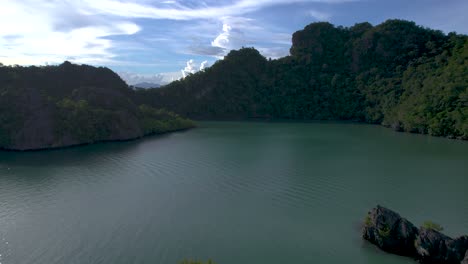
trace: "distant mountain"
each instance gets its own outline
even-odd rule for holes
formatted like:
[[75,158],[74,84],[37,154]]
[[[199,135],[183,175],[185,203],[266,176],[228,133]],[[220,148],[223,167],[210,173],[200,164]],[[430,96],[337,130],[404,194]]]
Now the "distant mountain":
[[133,99],[134,93],[119,76],[107,68],[97,68],[85,65],[76,65],[66,62],[58,66],[30,67],[12,67],[0,66],[0,148],[14,150],[27,150],[53,148],[92,143],[102,141],[128,140],[138,138],[148,134],[169,132],[193,127],[194,123],[166,110],[160,110],[144,105],[135,103]]
[[168,72],[152,74],[141,74],[130,72],[121,71],[117,73],[125,82],[131,86],[135,87],[144,88],[153,88],[153,85],[158,85],[155,87],[159,87],[169,83],[175,80],[182,78],[182,73],[178,71],[176,72]]
[[364,22],[350,27],[338,27],[326,22],[313,23],[292,35],[291,55],[277,60],[268,60],[252,47],[230,52],[223,60],[217,61],[212,67],[157,89],[137,91],[137,101],[156,107],[161,107],[192,118],[205,119],[272,118],[308,120],[351,120],[384,125],[402,131],[457,138],[468,139],[468,36],[451,33],[446,35],[441,32],[418,26],[413,22],[401,20],[389,20],[376,26]]
[[162,86],[161,84],[152,83],[148,82],[141,82],[143,83],[139,83],[132,85],[132,86],[136,88],[142,88],[146,89],[153,88],[158,88]]

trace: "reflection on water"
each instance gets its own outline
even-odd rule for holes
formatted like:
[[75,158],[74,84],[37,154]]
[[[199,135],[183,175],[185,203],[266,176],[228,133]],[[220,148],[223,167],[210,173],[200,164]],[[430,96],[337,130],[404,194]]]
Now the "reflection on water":
[[371,207],[382,204],[395,209],[415,223],[432,220],[443,224],[449,235],[468,233],[468,195],[464,189],[468,184],[468,143],[464,142],[398,133],[379,127],[363,125],[328,123],[248,123],[204,122],[199,129],[130,142],[110,143],[42,152],[0,152],[0,262],[4,264],[103,263],[123,264],[134,263],[176,263],[184,258],[214,259],[221,264],[248,263],[373,263],[394,264],[413,263],[411,259],[388,255],[361,240],[359,227],[362,218]]

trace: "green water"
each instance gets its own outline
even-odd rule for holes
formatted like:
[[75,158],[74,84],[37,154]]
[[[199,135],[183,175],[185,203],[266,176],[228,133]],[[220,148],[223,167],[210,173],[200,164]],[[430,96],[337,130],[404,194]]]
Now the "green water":
[[396,210],[416,224],[430,219],[443,225],[447,234],[454,236],[468,233],[468,142],[398,133],[377,126],[325,123],[279,123],[203,122],[199,129],[131,142],[102,144],[54,151],[22,153],[0,152],[0,263],[5,264],[105,263],[114,264],[174,264],[186,257],[203,259],[212,258],[220,264],[350,263],[401,264],[415,262],[406,258],[385,254],[360,239],[360,224],[369,209],[379,203]]

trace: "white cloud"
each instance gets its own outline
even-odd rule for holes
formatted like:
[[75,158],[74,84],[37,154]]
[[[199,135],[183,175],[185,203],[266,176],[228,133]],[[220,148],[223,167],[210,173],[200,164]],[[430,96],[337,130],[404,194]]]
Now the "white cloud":
[[193,59],[187,61],[186,66],[185,68],[181,70],[181,71],[184,79],[187,75],[191,74],[194,74],[197,70],[195,68],[195,64]]
[[200,68],[199,70],[202,71],[205,69],[208,62],[209,61],[204,60],[206,61],[204,61],[201,63]]
[[[78,10],[71,11],[75,6],[67,2],[39,2],[25,0],[27,1],[3,1],[0,11],[0,54],[0,62],[7,64],[34,64],[57,63],[67,59],[77,62],[87,63],[91,61],[102,63],[112,60],[115,55],[109,51],[114,45],[107,37],[118,35],[132,35],[141,30],[139,26],[131,22],[118,19],[112,19],[105,22],[99,20],[93,21],[92,17],[85,21],[87,16]],[[63,26],[64,14],[83,19],[80,21],[70,21],[69,25]]]
[[201,54],[210,55],[218,58],[222,58],[231,50],[254,46],[266,57],[275,59],[289,54],[289,48],[291,44],[291,35],[289,34],[271,32],[271,29],[268,29],[258,26],[258,21],[249,18],[241,17],[225,17],[221,19],[223,23],[221,32],[211,42],[211,46],[209,47],[194,49],[192,46],[192,51],[201,51]]
[[[205,6],[198,8],[191,8],[187,7],[181,8],[175,8],[159,7],[139,2],[123,2],[115,0],[82,0],[86,3],[85,10],[90,13],[105,13],[123,17],[134,17],[143,18],[162,19],[185,20],[198,19],[219,18],[225,16],[236,16],[255,11],[265,7],[277,5],[308,2],[325,3],[334,3],[351,2],[357,0],[243,0],[231,2],[230,4],[217,6]],[[163,4],[167,5],[168,1],[164,1]],[[170,1],[171,4],[176,2]]]
[[216,58],[221,58],[225,55],[231,50],[240,48],[244,46],[247,46],[253,43],[244,33],[242,24],[240,23],[232,26],[225,21],[222,27],[222,31],[211,43],[212,48],[218,48],[222,50],[222,53],[213,54]]
[[223,32],[216,37],[212,42],[211,44],[213,47],[217,47],[225,49],[229,46],[230,42],[230,38],[232,27],[227,24],[223,24]]
[[182,78],[184,78],[191,74],[193,74],[199,71],[204,71],[202,70],[206,69],[208,61],[204,61],[198,66],[193,59],[189,59],[191,60],[187,61],[186,66],[185,68],[181,70],[182,76]]
[[[81,63],[108,65],[116,62],[128,45],[121,43],[113,37],[120,35],[134,35],[143,29],[132,20],[136,18],[205,21],[221,21],[224,25],[223,31],[213,39],[211,44],[195,46],[192,50],[198,50],[198,54],[212,54],[218,57],[222,57],[226,50],[250,44],[252,39],[246,36],[245,31],[258,32],[261,27],[255,25],[252,19],[242,17],[242,15],[270,6],[297,3],[311,2],[330,3],[346,2],[355,0],[233,0],[216,2],[212,1],[192,2],[183,3],[183,1],[167,0],[156,1],[150,0],[133,0],[129,1],[111,0],[51,0],[47,1],[33,0],[0,0],[0,62],[7,64],[34,64],[59,63],[65,60]],[[319,12],[314,16],[320,16]]]

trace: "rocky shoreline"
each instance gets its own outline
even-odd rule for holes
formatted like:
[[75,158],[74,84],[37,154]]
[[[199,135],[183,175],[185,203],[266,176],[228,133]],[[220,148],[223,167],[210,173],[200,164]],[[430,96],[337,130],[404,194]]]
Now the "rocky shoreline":
[[430,227],[422,227],[418,228],[408,220],[402,217],[397,213],[379,205],[370,211],[366,217],[362,232],[362,237],[387,252],[399,255],[411,257],[422,263],[435,264],[468,264],[468,236],[463,236],[453,239]]

